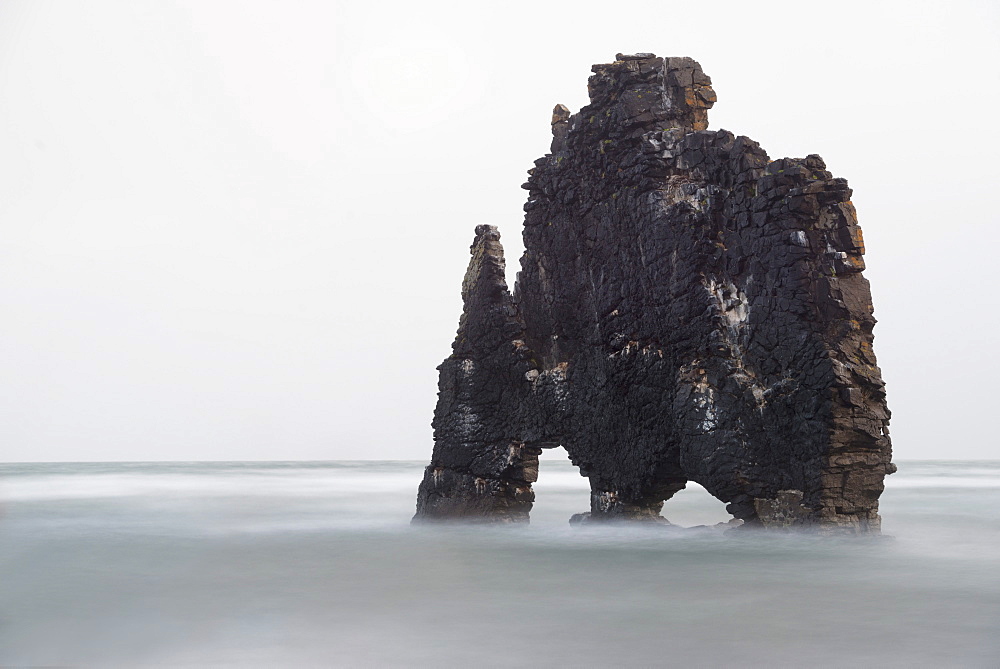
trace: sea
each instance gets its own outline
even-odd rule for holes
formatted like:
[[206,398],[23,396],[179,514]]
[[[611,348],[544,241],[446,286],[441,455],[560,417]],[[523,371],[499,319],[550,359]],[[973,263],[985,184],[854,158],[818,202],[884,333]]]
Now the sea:
[[0,463],[0,666],[203,667],[1000,667],[1000,461],[901,461],[882,498],[883,536],[854,538],[798,533],[726,531],[724,505],[694,483],[665,504],[664,513],[673,526],[569,525],[568,518],[590,506],[587,483],[564,457],[543,458],[531,524],[519,526],[410,525],[424,461]]

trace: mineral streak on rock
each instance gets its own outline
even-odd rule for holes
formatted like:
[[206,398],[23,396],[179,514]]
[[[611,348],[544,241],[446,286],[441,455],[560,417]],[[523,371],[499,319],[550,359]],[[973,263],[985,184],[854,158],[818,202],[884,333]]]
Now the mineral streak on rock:
[[513,295],[506,288],[499,235],[493,226],[478,226],[463,290],[464,310],[451,356],[440,366],[439,399],[434,418],[435,449],[418,494],[417,519],[463,518],[496,522],[527,521],[540,449],[562,445],[592,486],[590,520],[621,519],[659,520],[662,504],[690,481],[700,483],[747,526],[813,526],[857,532],[879,531],[878,501],[886,474],[893,472],[884,387],[872,348],[873,310],[868,281],[862,276],[864,245],[846,181],[832,176],[819,156],[771,161],[757,143],[724,130],[707,131],[707,111],[716,100],[710,79],[692,59],[619,54],[614,63],[594,66],[589,85],[591,103],[575,115],[559,104],[552,114],[552,150],[530,170],[523,237],[525,249]]

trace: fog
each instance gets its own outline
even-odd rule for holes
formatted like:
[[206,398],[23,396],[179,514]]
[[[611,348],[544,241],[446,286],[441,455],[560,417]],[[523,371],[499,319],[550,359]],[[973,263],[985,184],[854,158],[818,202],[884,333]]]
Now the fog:
[[0,464],[4,538],[0,548],[1,587],[0,663],[4,666],[161,667],[415,667],[496,666],[521,661],[532,666],[859,667],[994,667],[1000,648],[996,633],[1000,619],[1000,463],[922,463],[903,460],[898,474],[886,479],[883,537],[818,536],[807,532],[726,532],[721,528],[681,528],[728,520],[723,504],[695,483],[665,503],[664,513],[675,526],[644,523],[570,526],[568,517],[589,507],[589,485],[569,462],[543,462],[531,524],[408,526],[423,462],[116,463]]
[[993,197],[1000,136],[995,120],[1000,96],[1000,8],[993,2],[779,3],[446,3],[109,1],[81,3],[7,0],[0,5],[0,302],[5,325],[0,335],[0,459],[10,461],[328,459],[425,459],[430,453],[437,364],[448,354],[461,309],[460,285],[475,224],[494,223],[503,233],[511,281],[519,258],[525,170],[548,149],[552,105],[584,106],[590,64],[613,61],[616,51],[692,56],[702,64],[719,96],[709,124],[759,140],[772,158],[817,153],[854,188],[878,320],[875,348],[887,383],[895,452],[902,458],[998,458],[992,419],[1000,362],[993,352],[1000,323],[994,259],[1000,233]]

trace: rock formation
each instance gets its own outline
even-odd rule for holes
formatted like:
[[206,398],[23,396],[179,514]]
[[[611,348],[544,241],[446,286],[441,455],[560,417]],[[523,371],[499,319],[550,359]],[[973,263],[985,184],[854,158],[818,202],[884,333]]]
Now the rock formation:
[[594,66],[589,83],[590,104],[575,114],[558,104],[552,118],[553,146],[529,173],[521,268],[512,295],[505,282],[503,253],[495,227],[478,226],[462,290],[464,309],[451,356],[440,365],[439,398],[433,421],[435,447],[418,494],[416,519],[460,519],[505,522],[528,520],[541,449],[562,445],[592,487],[590,519],[660,519],[662,504],[690,481],[700,483],[747,526],[810,526],[862,533],[879,531],[878,501],[886,474],[893,472],[884,387],[872,348],[873,307],[863,259],[864,245],[846,180],[833,177],[819,156],[771,160],[755,141],[723,130],[707,131],[707,112],[716,100],[710,79],[693,59],[619,54],[614,63]]

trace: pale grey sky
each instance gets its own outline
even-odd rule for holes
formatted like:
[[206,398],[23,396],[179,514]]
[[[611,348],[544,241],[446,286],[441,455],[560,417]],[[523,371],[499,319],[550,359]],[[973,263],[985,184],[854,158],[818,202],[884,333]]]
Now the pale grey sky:
[[1000,458],[994,420],[1000,362],[994,353],[1000,322],[996,275],[1000,223],[994,198],[1000,137],[996,123],[1000,101],[1000,10],[995,2],[748,3],[744,2],[223,2],[152,0],[65,2],[6,0],[0,4],[0,240],[0,460],[68,460],[428,458],[438,362],[448,354],[460,312],[460,285],[475,224],[495,223],[503,233],[511,279],[518,263],[525,170],[548,149],[552,105],[583,106],[591,63],[608,62],[620,51],[692,56],[711,74],[719,98],[709,123],[760,141],[772,158],[820,153],[835,174],[849,179],[865,236],[878,325],[875,346],[888,386],[896,458]]

